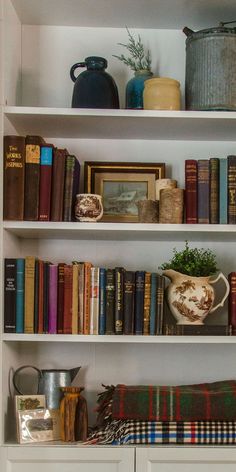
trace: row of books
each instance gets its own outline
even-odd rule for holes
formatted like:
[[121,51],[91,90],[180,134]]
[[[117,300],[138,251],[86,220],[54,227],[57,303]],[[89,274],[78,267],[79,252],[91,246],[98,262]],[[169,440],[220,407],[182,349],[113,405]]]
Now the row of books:
[[216,158],[193,160],[195,159],[189,159],[185,161],[185,195],[186,217],[186,223],[191,224],[201,223],[204,224],[236,224],[236,155],[230,155],[225,158]]
[[161,275],[144,271],[129,271],[121,267],[107,269],[93,266],[91,262],[74,262],[70,264],[61,263],[55,264],[30,256],[24,258],[5,258],[4,290],[5,297],[4,306],[4,330],[9,333],[90,334],[110,335],[115,334],[155,335],[162,334],[165,277]]
[[74,155],[70,155],[66,149],[58,149],[52,144],[47,144],[41,136],[25,136],[6,135],[4,141],[4,220],[51,221],[72,221],[74,218],[74,211],[76,196],[79,192],[80,166],[79,162]]

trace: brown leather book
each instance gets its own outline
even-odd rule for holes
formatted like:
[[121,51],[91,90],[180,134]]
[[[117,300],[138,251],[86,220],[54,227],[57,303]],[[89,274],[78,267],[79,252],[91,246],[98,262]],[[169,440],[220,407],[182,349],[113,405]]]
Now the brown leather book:
[[39,214],[39,196],[40,174],[40,145],[44,143],[44,139],[39,136],[26,136],[25,141],[25,184],[24,207],[24,220],[33,221],[37,221]]
[[68,151],[65,149],[61,149],[55,148],[53,154],[52,180],[51,206],[51,221],[63,221],[63,209],[64,191],[65,169],[66,155],[68,155]]
[[84,306],[83,327],[83,334],[87,334],[86,335],[90,334],[90,304],[91,284],[91,270],[92,264],[89,262],[84,262]]
[[63,215],[63,221],[71,221],[75,220],[74,213],[75,206],[76,200],[76,196],[79,192],[80,174],[80,164],[76,157],[72,155],[66,155],[65,176],[64,194]]
[[21,136],[11,135],[4,136],[4,188],[3,211],[3,216],[4,220],[23,220],[24,216],[24,192],[25,158],[25,138]]
[[209,191],[210,197],[210,223],[213,224],[219,224],[219,158],[210,158],[210,193]]
[[236,224],[236,155],[229,155],[228,157],[227,155],[228,169],[228,175],[227,179],[228,185],[228,223],[231,224]]
[[232,327],[232,334],[235,335],[236,333],[236,272],[232,272],[228,275],[228,279],[230,286],[230,290],[228,302],[228,324],[233,326]]
[[40,159],[40,184],[39,207],[39,221],[50,221],[51,194],[51,179],[52,171],[53,149],[53,144],[46,144],[41,146]]
[[185,162],[185,198],[186,220],[186,224],[197,224],[197,161],[193,159],[187,159]]
[[34,333],[34,292],[35,286],[34,288],[35,266],[35,257],[27,256],[25,259],[25,302],[24,307],[25,305],[24,320],[24,332],[28,334]]
[[59,263],[58,266],[58,293],[57,322],[57,333],[59,334],[63,334],[63,329],[64,309],[64,270],[65,264],[63,263]]
[[72,334],[72,296],[73,274],[73,266],[71,265],[66,265],[65,263],[64,270],[64,312],[63,329],[63,333],[66,334]]
[[210,187],[210,164],[208,159],[199,159],[198,162],[198,224],[208,224],[210,221],[210,201],[209,197]]
[[151,296],[151,273],[149,272],[145,272],[144,287],[144,311],[143,330],[143,334],[145,335],[149,335],[150,333],[150,316]]

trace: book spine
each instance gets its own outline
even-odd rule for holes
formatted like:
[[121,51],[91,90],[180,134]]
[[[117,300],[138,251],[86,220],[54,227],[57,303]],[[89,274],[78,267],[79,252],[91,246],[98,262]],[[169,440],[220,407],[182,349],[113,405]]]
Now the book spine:
[[106,330],[105,334],[110,335],[115,334],[115,276],[114,269],[107,269],[106,278]]
[[90,334],[97,335],[98,335],[99,321],[99,268],[97,267],[91,267],[91,279],[90,300]]
[[49,267],[49,291],[48,314],[49,318],[48,323],[48,330],[49,334],[56,334],[57,332],[57,308],[58,286],[58,266],[55,264],[50,264]]
[[164,305],[164,299],[165,281],[165,277],[159,274],[157,276],[157,290],[156,301],[157,309],[156,307],[157,315],[157,329],[156,334],[162,334],[163,329],[163,325]]
[[24,180],[25,170],[25,138],[21,136],[4,136],[4,187],[3,210],[3,218],[6,220],[23,220],[24,216],[24,186],[25,178]]
[[79,194],[80,184],[80,164],[76,157],[75,158],[75,162],[73,175],[72,194],[71,213],[71,220],[74,221],[76,220],[75,215],[76,195]]
[[79,330],[79,334],[83,334],[84,324],[84,263],[80,262],[82,263],[79,263],[79,285],[78,289],[79,293],[79,324],[78,328]]
[[231,272],[228,277],[229,284],[230,286],[230,290],[228,302],[228,324],[232,325],[232,329],[234,336],[236,333],[236,272]]
[[80,165],[78,161],[75,156],[69,155],[66,157],[65,176],[64,198],[63,221],[70,221],[74,220],[74,210],[76,198],[76,194],[79,193]]
[[157,275],[156,273],[152,273],[151,276],[151,291],[150,310],[150,335],[155,335],[156,333],[157,312],[157,305],[156,301],[157,295]]
[[39,262],[36,258],[35,263],[35,268],[34,287],[34,332],[37,333],[38,333],[38,325],[39,307]]
[[92,264],[89,262],[85,262],[84,265],[84,310],[83,329],[83,333],[87,335],[90,334],[90,302],[91,282],[91,268]]
[[123,320],[124,300],[123,302],[124,294],[124,268],[120,267],[116,267],[115,270],[115,334],[123,334]]
[[71,265],[66,265],[65,263],[64,272],[64,314],[63,333],[66,334],[72,334],[72,296],[73,274],[73,266]]
[[16,259],[16,333],[24,333],[24,288],[25,266],[25,261],[23,258],[20,258]]
[[43,332],[48,334],[49,330],[49,267],[50,263],[48,261],[44,261],[43,266]]
[[24,332],[28,334],[34,333],[34,288],[35,266],[35,257],[26,256],[25,261],[25,294],[24,317]]
[[187,159],[185,162],[185,198],[186,220],[186,224],[196,224],[198,218],[197,205],[198,197],[197,190],[198,170],[197,161],[192,159]]
[[232,334],[230,325],[192,325],[194,326],[188,325],[172,325],[168,324],[163,327],[163,335],[175,335],[179,336],[180,335],[193,336],[197,335],[198,336],[228,336]]
[[218,224],[219,222],[219,158],[210,158],[210,223],[213,224]]
[[53,145],[46,145],[41,147],[40,162],[40,187],[39,210],[39,221],[49,221],[50,219],[51,190],[52,163],[53,151]]
[[58,295],[57,316],[57,331],[58,335],[63,333],[64,315],[64,270],[65,264],[63,263],[59,263],[58,266]]
[[209,160],[200,159],[198,162],[198,224],[208,224],[210,221],[210,208],[209,197],[210,181]]
[[228,206],[227,183],[227,159],[223,158],[220,158],[219,163],[220,168],[219,175],[219,220],[220,224],[227,224],[228,220],[227,211]]
[[135,273],[132,271],[125,271],[124,274],[124,334],[127,335],[133,335],[134,333],[134,312],[135,290]]
[[44,262],[41,260],[39,260],[38,268],[39,270],[39,283],[38,306],[38,327],[37,332],[40,334],[42,334],[44,330],[43,317],[43,309],[44,289]]
[[228,171],[227,173],[228,177],[227,181],[228,183],[228,223],[231,224],[235,224],[236,222],[236,156],[234,155],[229,155],[228,157],[227,155]]
[[79,287],[78,283],[79,271],[78,265],[77,263],[73,263],[72,268],[72,317],[72,334],[78,334],[78,330],[79,312],[78,313],[79,305],[78,299],[79,297]]
[[67,152],[66,149],[54,149],[53,156],[52,179],[52,183],[51,206],[51,221],[62,221],[63,217],[63,209],[64,191],[65,169],[65,165]]
[[4,262],[4,282],[5,280],[4,287],[4,333],[16,333],[16,300],[17,266],[16,259],[6,258]]
[[143,271],[136,271],[135,276],[135,319],[134,334],[137,335],[142,335],[143,333],[143,329],[144,307],[144,290],[145,272]]
[[25,155],[26,153],[25,162],[25,184],[24,207],[24,219],[31,221],[37,221],[39,216],[39,195],[40,173],[40,142],[42,142],[42,138],[38,137],[28,136],[27,135],[25,143]]
[[151,295],[151,273],[149,272],[145,272],[144,289],[144,311],[143,330],[143,334],[145,335],[149,335],[150,333],[150,315]]
[[105,335],[106,321],[106,310],[105,312],[106,304],[106,269],[104,268],[100,268],[99,279],[99,335]]

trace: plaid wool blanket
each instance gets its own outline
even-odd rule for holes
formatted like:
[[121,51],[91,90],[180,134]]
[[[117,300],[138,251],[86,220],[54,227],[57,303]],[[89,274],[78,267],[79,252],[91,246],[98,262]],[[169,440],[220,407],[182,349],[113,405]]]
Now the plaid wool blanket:
[[152,421],[159,421],[163,422],[170,421],[231,421],[236,420],[236,380],[226,380],[217,382],[191,385],[171,386],[133,386],[121,385],[106,387],[106,391],[102,394],[98,402],[98,425],[101,425],[105,419]]
[[191,445],[204,444],[236,444],[236,422],[216,421],[175,422],[152,422],[148,421],[144,422],[131,420],[121,421],[123,420],[114,420],[92,434],[86,444],[110,444],[114,445],[131,444],[187,444]]

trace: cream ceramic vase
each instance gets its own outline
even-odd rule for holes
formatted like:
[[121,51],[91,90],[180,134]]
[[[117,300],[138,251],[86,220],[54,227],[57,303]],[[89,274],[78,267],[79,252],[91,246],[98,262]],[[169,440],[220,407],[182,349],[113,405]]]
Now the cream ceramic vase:
[[[230,287],[226,278],[221,272],[214,280],[209,277],[194,277],[177,272],[171,269],[166,270],[162,273],[171,280],[166,292],[168,304],[171,312],[176,319],[178,324],[202,325],[205,318],[209,313],[213,313],[218,307],[222,307],[229,293]],[[214,288],[211,286],[221,279],[223,279],[226,289],[221,301],[215,306],[213,306],[215,297]]]
[[146,80],[144,84],[143,103],[144,109],[155,110],[180,110],[181,104],[180,88],[180,84],[177,80],[165,77],[160,78],[154,78]]

